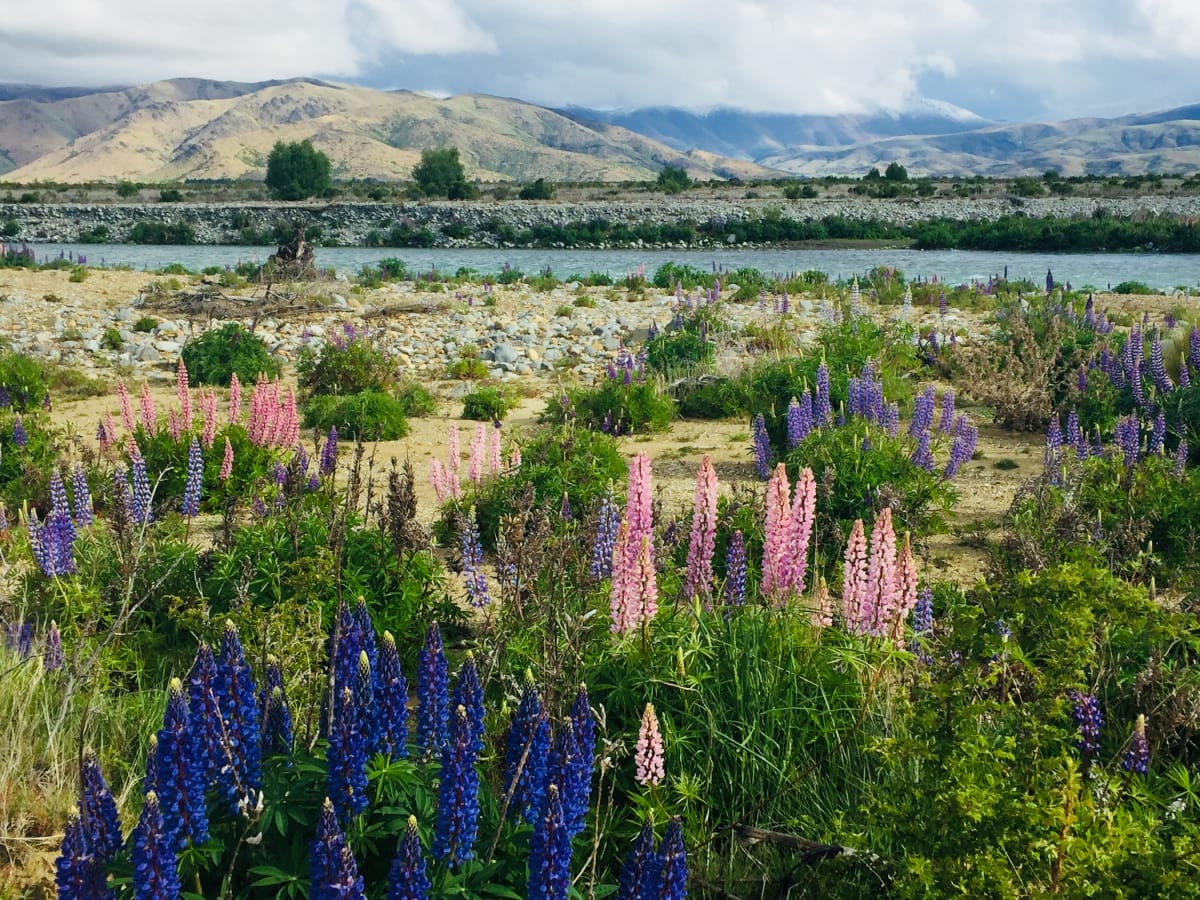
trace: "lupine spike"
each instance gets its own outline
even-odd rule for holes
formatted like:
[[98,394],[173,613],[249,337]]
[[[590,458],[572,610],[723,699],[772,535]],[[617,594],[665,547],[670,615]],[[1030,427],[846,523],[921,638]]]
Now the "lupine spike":
[[438,792],[438,812],[433,851],[435,856],[452,869],[473,858],[473,847],[476,837],[479,812],[479,776],[475,766],[473,728],[465,708],[457,706],[451,719],[448,739],[441,748],[440,786]]
[[358,873],[353,855],[339,826],[331,799],[326,798],[317,826],[315,839],[310,850],[310,879],[309,900],[364,900],[365,892],[363,879]]
[[643,825],[626,858],[619,875],[619,888],[617,896],[623,900],[637,900],[641,898],[658,898],[661,879],[661,863],[655,847],[655,837],[652,823],[648,820]]
[[181,850],[189,840],[196,846],[208,840],[208,822],[204,794],[203,761],[197,751],[182,683],[174,678],[169,687],[163,727],[158,733],[157,768],[158,795],[164,812],[164,819],[174,836],[175,846]]
[[43,669],[47,672],[58,671],[64,665],[64,656],[60,631],[56,621],[51,621],[47,633],[46,642],[43,654]]
[[198,647],[193,664],[187,676],[189,715],[197,757],[201,765],[201,773],[206,786],[211,784],[218,770],[231,762],[221,722],[221,713],[216,691],[217,669],[211,650],[207,644],[201,643]]
[[261,747],[256,700],[256,687],[235,626],[228,620],[223,633],[220,656],[217,662],[216,692],[227,737],[232,767],[223,767],[218,779],[223,795],[233,811],[238,812],[243,805],[250,803],[261,786]]
[[189,445],[187,471],[182,506],[182,515],[188,518],[193,518],[199,514],[203,477],[203,459],[200,443],[198,438],[193,437]]
[[1133,734],[1126,752],[1122,760],[1122,768],[1132,773],[1144,775],[1148,772],[1150,757],[1150,749],[1146,731],[1145,714],[1138,714]]
[[394,758],[406,757],[408,735],[407,718],[408,686],[402,672],[395,640],[390,632],[385,630],[380,651],[379,677],[380,691],[378,703],[384,728],[381,750]]
[[687,572],[685,582],[685,594],[688,599],[699,598],[707,608],[711,604],[713,573],[712,558],[715,546],[715,536],[717,512],[717,475],[710,455],[706,454],[703,458],[697,475],[694,496],[694,506],[687,562]]
[[134,893],[138,900],[171,900],[180,896],[180,885],[175,843],[171,829],[166,825],[158,797],[153,791],[146,795],[139,820],[130,838]]
[[535,821],[530,843],[529,872],[527,895],[528,900],[566,900],[570,885],[571,838],[564,820],[563,802],[557,785],[549,784],[545,804]]
[[399,850],[389,874],[389,887],[387,900],[427,900],[432,885],[426,873],[426,864],[421,848],[416,817],[410,815],[407,824],[404,836],[401,840]]
[[726,554],[726,579],[724,587],[724,601],[727,606],[741,606],[745,604],[746,591],[747,561],[743,534],[741,530],[735,530],[730,539]]
[[447,739],[449,708],[448,668],[439,627],[434,621],[427,631],[424,645],[418,656],[418,685],[417,740],[423,752],[428,756],[434,756],[440,751]]
[[658,785],[665,776],[663,742],[655,709],[652,703],[647,703],[643,712],[634,755],[635,767],[635,780],[642,785]]
[[82,767],[82,794],[78,806],[88,848],[95,854],[99,864],[104,865],[112,861],[120,851],[123,842],[117,806],[102,774],[96,754],[89,750],[84,756]]
[[93,850],[88,844],[83,823],[77,812],[73,811],[68,816],[60,852],[55,864],[55,881],[58,897],[67,900],[108,900],[115,895],[108,886],[104,869]]
[[348,822],[366,809],[368,804],[366,767],[367,759],[365,742],[360,723],[360,714],[350,687],[343,687],[330,722],[327,756],[329,794],[341,822]]
[[468,651],[466,658],[459,672],[453,693],[451,703],[452,708],[462,707],[467,710],[469,720],[472,725],[473,749],[476,754],[483,752],[486,733],[484,696],[473,654]]
[[506,793],[511,793],[510,814],[519,816],[532,823],[543,800],[550,745],[550,728],[540,696],[528,672],[521,700],[512,717],[506,743],[506,772],[505,777]]
[[687,894],[687,882],[688,874],[682,828],[682,821],[678,816],[669,821],[659,851],[659,857],[661,878],[658,896],[662,900],[682,900]]

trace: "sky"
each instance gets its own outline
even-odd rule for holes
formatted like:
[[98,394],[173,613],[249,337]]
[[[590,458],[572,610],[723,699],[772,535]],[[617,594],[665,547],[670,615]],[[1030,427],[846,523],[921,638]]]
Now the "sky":
[[1196,0],[210,0],[197,4],[142,0],[40,0],[0,23],[0,81],[57,86],[130,85],[179,76],[254,81],[303,76],[440,93],[483,92],[558,107],[572,105],[606,109],[667,105],[700,109],[724,105],[760,111],[833,114],[906,109],[923,98],[949,102],[996,120],[1043,120],[1149,111],[1200,102],[1200,2]]

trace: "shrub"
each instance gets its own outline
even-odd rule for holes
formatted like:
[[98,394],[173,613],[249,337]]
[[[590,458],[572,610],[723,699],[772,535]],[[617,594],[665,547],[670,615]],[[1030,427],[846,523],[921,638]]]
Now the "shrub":
[[533,182],[522,187],[518,195],[521,200],[553,200],[555,192],[554,186],[550,184],[543,178],[538,178]]
[[311,344],[302,349],[296,364],[299,388],[305,396],[371,393],[387,393],[396,382],[397,374],[395,361],[377,345],[371,334],[347,323],[342,330],[331,335],[315,349]]
[[136,244],[173,245],[186,245],[195,243],[195,233],[191,226],[185,223],[165,223],[138,221],[131,229],[127,240]]
[[315,394],[305,401],[302,408],[304,427],[326,432],[332,427],[336,427],[340,435],[356,440],[379,441],[396,440],[407,435],[409,431],[402,402],[391,395],[375,391],[333,395]]
[[183,198],[182,194],[178,189],[172,188],[161,189],[159,196],[159,202],[168,203],[177,202],[181,202]]
[[473,184],[467,181],[457,148],[440,148],[423,150],[420,163],[412,170],[412,178],[422,195],[432,197],[445,197],[452,200],[463,199],[473,199],[478,196],[478,191]]
[[77,236],[77,241],[81,243],[90,244],[99,244],[108,243],[111,237],[109,228],[105,225],[101,224],[80,232]]
[[328,193],[332,185],[330,160],[323,152],[314,149],[310,140],[298,142],[276,142],[268,157],[265,183],[273,198],[288,201],[295,201]]
[[479,348],[472,345],[462,347],[458,359],[449,364],[447,371],[447,378],[463,380],[475,380],[486,378],[489,373],[487,365],[481,360]]
[[645,347],[646,367],[652,371],[665,374],[683,369],[689,369],[709,363],[715,355],[715,344],[710,337],[710,333],[720,322],[719,308],[709,306],[679,313],[669,327],[648,340]]
[[568,388],[558,402],[551,401],[543,414],[542,420],[558,424],[573,422],[585,428],[616,435],[662,431],[668,427],[676,412],[673,400],[662,392],[655,379],[646,377],[645,373],[630,376],[630,381],[625,381],[625,373],[616,373],[604,379],[598,386],[590,388]]
[[511,392],[505,389],[489,387],[480,387],[465,396],[462,417],[469,420],[486,421],[502,421],[510,410],[516,405],[516,398]]
[[123,180],[118,182],[114,189],[117,196],[123,199],[128,199],[137,196],[140,192],[141,187],[138,183],[128,180]]
[[145,333],[153,332],[156,327],[160,324],[158,319],[152,316],[142,316],[135,321],[133,327],[134,332]]
[[217,329],[208,331],[184,346],[181,355],[193,384],[228,385],[235,371],[244,385],[253,385],[261,374],[273,379],[280,371],[280,364],[268,351],[262,339],[234,321]]
[[680,193],[692,187],[694,183],[683,167],[668,164],[659,172],[655,182],[656,189],[668,194]]
[[437,403],[434,397],[425,386],[413,378],[402,378],[392,387],[391,394],[400,404],[405,416],[419,418],[433,415],[437,408]]
[[1112,288],[1112,292],[1117,294],[1149,295],[1159,293],[1142,282],[1138,281],[1124,281],[1119,283]]

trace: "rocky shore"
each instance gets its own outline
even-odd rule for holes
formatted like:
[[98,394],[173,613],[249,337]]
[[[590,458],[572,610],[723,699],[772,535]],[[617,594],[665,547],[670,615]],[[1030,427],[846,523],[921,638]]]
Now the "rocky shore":
[[1032,217],[1074,218],[1105,214],[1120,217],[1160,214],[1186,218],[1200,218],[1200,197],[1167,197],[1150,195],[1136,198],[930,198],[926,199],[698,200],[658,197],[641,202],[590,202],[570,203],[515,201],[374,203],[106,204],[0,204],[0,224],[9,240],[37,242],[74,242],[87,235],[105,234],[108,243],[125,243],[138,223],[154,226],[188,226],[194,242],[202,244],[239,244],[247,233],[270,234],[273,229],[299,221],[307,228],[315,228],[320,240],[342,246],[366,246],[395,228],[427,230],[435,246],[505,246],[505,235],[540,226],[564,226],[599,220],[631,226],[720,223],[777,215],[801,222],[835,216],[904,226],[935,218],[959,221],[993,220],[1019,212]]

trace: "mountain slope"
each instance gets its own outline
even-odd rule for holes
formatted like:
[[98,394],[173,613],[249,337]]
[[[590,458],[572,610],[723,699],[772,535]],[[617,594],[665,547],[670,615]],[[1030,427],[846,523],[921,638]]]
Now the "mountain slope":
[[0,167],[7,155],[9,171],[0,174],[7,181],[52,180],[66,182],[123,179],[150,181],[263,177],[267,155],[275,142],[309,139],[330,157],[340,178],[406,178],[425,148],[457,146],[470,176],[486,180],[547,178],[554,181],[637,180],[651,177],[667,163],[684,166],[694,177],[770,177],[775,174],[756,164],[680,152],[610,123],[584,124],[548,109],[513,100],[475,94],[438,99],[406,91],[384,92],[361,87],[306,80],[253,84],[179,79],[121,90],[39,100],[35,90],[0,103]]

